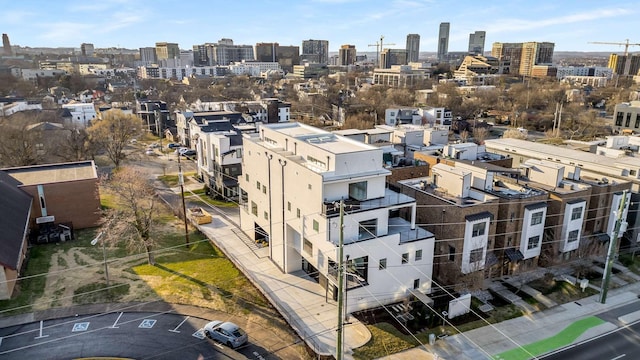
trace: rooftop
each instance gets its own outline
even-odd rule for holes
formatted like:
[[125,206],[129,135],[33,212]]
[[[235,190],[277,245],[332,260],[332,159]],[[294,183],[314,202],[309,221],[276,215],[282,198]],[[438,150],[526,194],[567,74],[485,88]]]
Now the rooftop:
[[97,179],[97,173],[95,165],[93,161],[82,161],[76,162],[52,164],[18,167],[1,169],[20,182],[25,186],[83,180]]

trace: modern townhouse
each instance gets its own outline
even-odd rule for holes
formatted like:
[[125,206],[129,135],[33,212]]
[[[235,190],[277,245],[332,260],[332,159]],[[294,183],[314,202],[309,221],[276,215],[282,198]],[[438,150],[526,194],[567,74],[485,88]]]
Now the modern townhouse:
[[419,224],[435,234],[436,240],[434,255],[434,278],[442,285],[453,285],[459,290],[482,287],[484,279],[490,275],[489,268],[498,263],[494,251],[496,228],[496,221],[498,217],[498,197],[494,196],[472,187],[472,173],[467,170],[459,169],[443,164],[436,164],[431,170],[431,176],[399,181],[402,193],[416,199],[418,206],[416,218]]
[[197,152],[197,176],[202,179],[213,195],[226,199],[237,200],[239,192],[237,177],[242,173],[241,165],[242,151],[242,134],[234,128],[228,120],[219,120],[215,121],[208,121],[204,124],[191,127],[192,131],[192,137],[195,141],[194,145]]
[[197,112],[191,111],[175,111],[176,131],[180,143],[195,150],[196,141],[195,143],[194,135],[200,131],[197,128],[201,126],[214,125],[214,122],[220,121],[224,124],[226,120],[228,126],[221,127],[220,123],[216,123],[215,131],[229,131],[233,129],[233,125],[246,123],[246,120],[241,113],[229,111],[201,111]]
[[[375,147],[306,125],[297,123],[259,125],[257,134],[245,134],[242,161],[243,175],[238,179],[242,193],[241,226],[250,238],[268,243],[270,259],[284,272],[289,274],[303,269],[326,289],[328,298],[336,298],[340,261],[338,257],[340,241],[342,237],[347,277],[347,312],[374,307],[403,300],[413,291],[429,294],[431,285],[434,239],[433,234],[416,225],[416,202],[413,198],[387,189],[384,180],[391,172],[383,167],[383,151]],[[344,200],[344,216],[340,210],[340,201]]]
[[515,167],[530,159],[547,160],[561,164],[571,169],[580,168],[580,177],[588,177],[603,182],[613,181],[622,182],[631,182],[631,206],[626,219],[628,225],[623,241],[624,246],[636,247],[640,238],[640,217],[638,213],[640,202],[640,158],[625,155],[625,150],[610,149],[605,147],[597,147],[594,153],[535,142],[508,138],[485,140],[485,146],[488,151],[511,157]]

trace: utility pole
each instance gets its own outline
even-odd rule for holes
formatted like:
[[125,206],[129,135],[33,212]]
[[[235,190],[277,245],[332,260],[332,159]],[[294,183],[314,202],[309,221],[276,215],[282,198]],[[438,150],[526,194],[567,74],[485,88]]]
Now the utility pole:
[[180,186],[181,192],[181,196],[183,213],[185,233],[186,247],[187,249],[190,246],[189,241],[188,227],[187,218],[186,207],[184,195],[184,180],[180,159],[182,155],[179,153],[177,154],[178,158],[178,167],[179,171],[178,176],[178,181]]
[[622,218],[626,204],[627,194],[627,190],[623,190],[622,197],[618,209],[616,213],[616,222],[614,228],[614,232],[611,240],[610,241],[605,267],[601,289],[600,298],[600,302],[605,305],[612,270],[612,266],[614,259],[617,246],[617,241],[620,230],[623,220]]
[[340,229],[339,236],[338,263],[338,320],[337,337],[336,356],[336,360],[343,360],[343,335],[344,319],[343,315],[344,277],[343,251],[344,237],[343,225],[344,217],[344,200],[341,199],[340,204],[340,208],[339,225]]

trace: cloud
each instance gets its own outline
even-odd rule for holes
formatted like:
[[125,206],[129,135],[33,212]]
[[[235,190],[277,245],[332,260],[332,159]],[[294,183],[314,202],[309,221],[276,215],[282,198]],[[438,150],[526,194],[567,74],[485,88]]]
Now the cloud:
[[35,12],[18,10],[6,10],[1,12],[0,13],[0,23],[7,24],[23,24],[32,21],[37,15]]
[[526,30],[537,29],[557,25],[561,25],[573,23],[584,22],[632,14],[633,11],[626,9],[595,9],[591,11],[570,14],[546,19],[534,20],[512,19],[499,20],[495,22],[487,27],[487,32],[495,33],[510,32],[522,30]]

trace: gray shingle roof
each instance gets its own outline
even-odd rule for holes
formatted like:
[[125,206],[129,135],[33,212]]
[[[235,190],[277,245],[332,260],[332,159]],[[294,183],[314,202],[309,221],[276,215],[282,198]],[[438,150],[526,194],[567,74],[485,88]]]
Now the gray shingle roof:
[[18,188],[19,182],[4,172],[0,171],[0,206],[0,239],[0,265],[16,270],[20,262],[21,252],[26,229],[28,226],[32,199],[29,195]]

